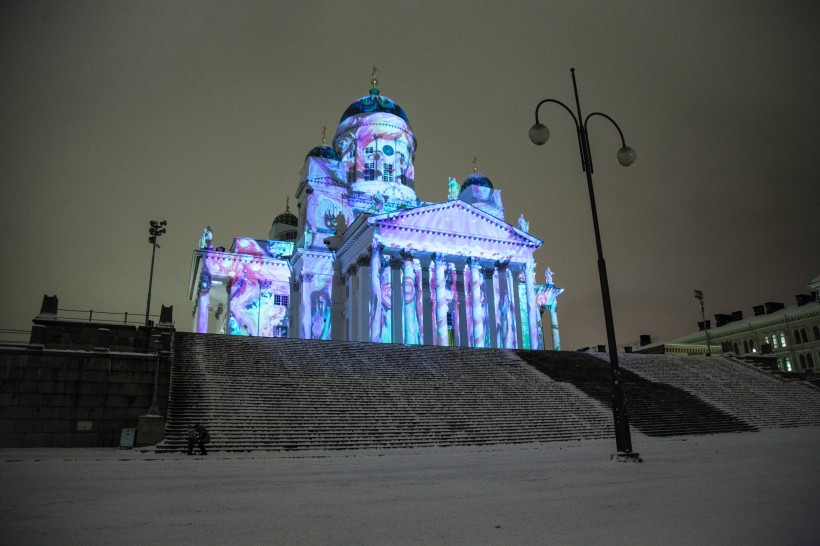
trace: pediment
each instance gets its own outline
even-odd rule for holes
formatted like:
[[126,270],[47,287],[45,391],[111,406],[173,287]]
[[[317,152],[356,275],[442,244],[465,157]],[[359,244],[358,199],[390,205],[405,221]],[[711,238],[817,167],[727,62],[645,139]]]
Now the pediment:
[[484,257],[493,259],[520,258],[530,256],[534,250],[541,246],[542,241],[473,206],[457,200],[372,216],[366,222],[374,228],[374,240],[394,248]]

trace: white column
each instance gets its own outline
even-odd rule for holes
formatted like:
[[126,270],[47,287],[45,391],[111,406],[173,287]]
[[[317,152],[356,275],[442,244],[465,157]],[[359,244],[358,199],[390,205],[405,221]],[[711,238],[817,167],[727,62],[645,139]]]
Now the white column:
[[463,316],[463,297],[459,294],[458,287],[458,270],[454,263],[450,262],[446,265],[450,274],[452,299],[449,310],[452,313],[454,346],[463,346],[465,337],[462,330],[465,323]]
[[516,270],[511,272],[511,287],[513,295],[515,323],[515,329],[517,348],[524,348],[523,341],[523,330],[528,325],[520,320],[522,306],[526,306],[526,302],[521,302],[519,291],[520,275],[521,271],[516,268]]
[[497,314],[494,282],[495,268],[487,268],[483,270],[484,280],[485,295],[487,307],[487,320],[489,331],[489,347],[499,347],[497,339],[497,325],[496,318]]
[[415,345],[419,343],[419,336],[418,321],[416,316],[417,308],[416,276],[412,252],[404,250],[401,254],[403,262],[402,269],[403,304],[404,334],[404,344]]
[[401,271],[400,267],[402,263],[400,259],[391,259],[389,263],[391,268],[391,292],[392,336],[391,334],[392,343],[403,343],[403,323],[402,319],[403,299],[402,293],[403,287],[401,280]]
[[422,303],[422,311],[420,321],[423,334],[423,342],[426,346],[435,344],[435,316],[434,303],[435,278],[433,273],[431,273],[431,265],[429,262],[426,268],[420,264],[421,282],[419,297]]
[[530,349],[535,350],[539,349],[538,320],[538,310],[536,304],[534,276],[535,266],[535,262],[531,261],[525,264],[525,280],[527,301],[527,305],[530,339]]
[[[469,304],[469,284],[468,266],[465,265],[460,271],[454,264],[453,266],[454,270],[455,294],[458,300],[456,305],[459,319],[457,333],[458,331],[459,341],[458,346],[467,347],[471,346],[471,340],[470,336],[472,329],[467,312]],[[459,281],[460,279],[461,292],[458,291]]]
[[446,293],[445,280],[445,269],[448,265],[444,258],[441,254],[434,254],[433,256],[435,271],[434,270],[435,280],[436,299],[435,318],[435,329],[436,345],[445,346],[449,345],[447,318],[448,304],[445,298]]
[[310,294],[312,287],[312,283],[313,275],[309,273],[301,273],[301,300],[300,305],[301,339],[311,339],[311,319]]
[[485,347],[485,333],[483,308],[481,298],[481,284],[483,280],[482,269],[480,264],[476,258],[470,258],[468,262],[471,269],[470,286],[472,317],[472,331],[473,347],[480,348]]
[[371,292],[370,296],[369,317],[369,338],[371,342],[380,343],[382,339],[382,329],[384,325],[384,321],[382,315],[384,308],[382,302],[381,277],[381,269],[383,245],[374,242],[371,247],[370,266]]

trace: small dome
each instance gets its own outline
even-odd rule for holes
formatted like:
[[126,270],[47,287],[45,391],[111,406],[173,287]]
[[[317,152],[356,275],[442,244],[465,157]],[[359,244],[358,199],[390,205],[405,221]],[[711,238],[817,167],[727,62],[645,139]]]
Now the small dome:
[[306,157],[318,157],[326,159],[332,159],[337,161],[342,160],[338,153],[335,149],[328,145],[323,143],[323,144],[315,147],[309,151]]
[[471,186],[476,185],[486,187],[492,189],[493,187],[492,183],[483,173],[475,172],[470,174],[464,182],[461,187],[461,191],[462,191]]
[[340,123],[357,114],[383,112],[393,114],[409,123],[409,121],[403,109],[389,98],[379,95],[378,89],[371,89],[371,94],[357,100],[349,106],[340,119]]
[[298,218],[292,213],[288,209],[286,211],[280,214],[274,219],[273,224],[284,224],[294,226],[298,226]]

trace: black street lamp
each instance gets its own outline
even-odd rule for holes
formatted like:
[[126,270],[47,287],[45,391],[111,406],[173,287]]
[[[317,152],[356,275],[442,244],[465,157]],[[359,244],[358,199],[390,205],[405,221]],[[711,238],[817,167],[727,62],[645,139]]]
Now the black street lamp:
[[612,407],[618,455],[619,460],[641,461],[639,455],[633,452],[625,399],[621,382],[608,282],[605,262],[603,254],[592,180],[593,167],[587,129],[589,119],[595,116],[600,116],[609,120],[618,131],[623,145],[617,153],[618,162],[625,167],[631,165],[636,159],[636,152],[626,145],[621,129],[613,119],[607,115],[599,112],[594,112],[585,118],[582,116],[577,87],[574,67],[571,71],[577,112],[577,118],[566,104],[554,99],[545,99],[538,103],[535,112],[535,123],[529,131],[529,138],[535,145],[542,145],[549,139],[550,133],[547,127],[539,122],[538,111],[542,104],[550,102],[558,104],[566,110],[574,120],[577,131],[581,157],[582,170],[586,173],[598,258],[598,266],[605,318],[607,340],[610,356],[612,384]]
[[709,330],[709,325],[705,319],[704,298],[703,291],[696,289],[694,290],[695,298],[700,301],[700,305],[702,316],[702,322],[705,332],[707,348],[706,351],[706,356],[711,356],[711,344]]
[[152,245],[152,256],[148,291],[147,304],[145,318],[145,328],[149,327],[149,317],[151,298],[152,285],[155,255],[155,251],[159,246],[156,239],[166,232],[165,227],[168,223],[164,220],[158,222],[151,219],[149,230],[149,241]]

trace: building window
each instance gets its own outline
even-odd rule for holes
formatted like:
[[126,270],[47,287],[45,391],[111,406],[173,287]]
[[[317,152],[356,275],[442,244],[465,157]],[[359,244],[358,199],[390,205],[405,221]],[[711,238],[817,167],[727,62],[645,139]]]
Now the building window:
[[787,345],[787,339],[785,333],[786,332],[780,332],[779,334],[780,344],[782,345],[780,346],[785,348]]
[[783,363],[783,368],[782,366],[783,371],[787,371],[788,372],[792,371],[792,369],[789,356],[785,356],[782,361]]
[[744,354],[748,353],[749,351],[749,345],[748,340],[744,340],[743,343],[743,350]]
[[774,345],[770,340],[769,335],[765,335],[763,340],[764,344],[769,344]]
[[364,181],[371,181],[375,180],[375,162],[369,162],[364,164]]
[[793,333],[793,339],[795,344],[799,344],[800,342],[800,335],[798,330],[794,328]]
[[739,346],[737,342],[732,342],[733,349],[735,354],[740,354]]
[[383,180],[386,182],[394,182],[394,168],[393,164],[384,164],[383,167],[384,167]]
[[[273,304],[276,305],[284,306],[288,306],[289,300],[289,296],[287,295],[275,294],[273,297]],[[275,336],[278,337],[282,337],[280,336]]]
[[369,146],[365,148],[365,153],[371,154],[374,153],[374,148],[373,146]]
[[771,339],[773,349],[778,349],[779,347],[779,343],[778,339],[777,334],[772,334]]
[[820,341],[820,327],[816,325],[815,324],[812,328],[815,341]]
[[813,356],[810,352],[805,355],[805,367],[808,368],[814,368],[814,363]]
[[348,183],[351,183],[355,181],[355,163],[351,163],[348,168],[347,173],[347,179]]
[[272,328],[272,337],[280,338],[284,338],[287,337],[287,327],[283,326],[277,326]]
[[755,353],[756,351],[756,346],[755,341],[754,339],[750,339],[749,342],[749,344],[751,352]]

